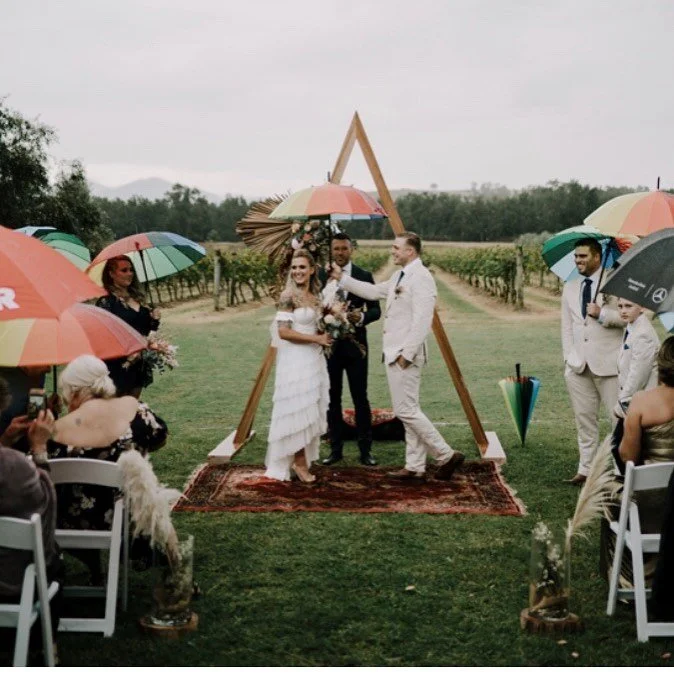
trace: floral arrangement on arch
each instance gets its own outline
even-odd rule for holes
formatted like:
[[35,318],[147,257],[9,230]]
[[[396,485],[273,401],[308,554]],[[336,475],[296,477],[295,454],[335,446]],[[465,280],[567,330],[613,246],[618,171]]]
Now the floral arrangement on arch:
[[291,227],[291,233],[290,246],[293,251],[302,248],[307,249],[316,258],[317,262],[323,262],[327,261],[329,257],[330,235],[330,227],[331,225],[320,220],[310,220],[304,223],[300,222],[294,222]]

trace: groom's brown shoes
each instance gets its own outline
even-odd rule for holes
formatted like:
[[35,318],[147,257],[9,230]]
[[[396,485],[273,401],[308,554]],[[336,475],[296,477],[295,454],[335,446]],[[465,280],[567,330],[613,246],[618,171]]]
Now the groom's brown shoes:
[[434,475],[435,479],[442,480],[450,480],[456,469],[464,463],[465,457],[462,453],[455,451],[449,459],[438,467]]
[[386,473],[386,477],[400,480],[412,483],[422,483],[426,481],[426,476],[424,472],[411,471],[405,468],[399,470]]

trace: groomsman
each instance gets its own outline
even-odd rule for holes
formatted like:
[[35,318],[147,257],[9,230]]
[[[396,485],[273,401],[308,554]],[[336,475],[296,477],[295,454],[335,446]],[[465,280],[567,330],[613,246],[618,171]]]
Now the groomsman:
[[425,481],[427,453],[436,459],[435,479],[449,480],[455,469],[463,463],[465,456],[451,448],[420,408],[419,395],[421,368],[427,361],[426,338],[431,328],[437,290],[433,277],[420,259],[421,243],[420,237],[410,231],[397,236],[392,246],[393,261],[403,268],[387,281],[373,285],[356,280],[344,274],[338,265],[333,265],[332,274],[348,292],[370,300],[385,299],[383,339],[383,356],[394,412],[404,425],[406,440],[406,467],[388,474],[389,477],[416,483]]
[[[380,318],[381,310],[379,302],[374,300],[364,301],[349,293],[346,298],[350,308],[349,319],[356,327],[354,338],[357,343],[349,339],[337,340],[333,345],[332,354],[327,360],[330,383],[330,399],[328,413],[328,419],[331,453],[321,464],[329,466],[343,459],[343,427],[342,404],[343,377],[346,372],[350,394],[354,404],[358,446],[360,451],[360,463],[367,466],[376,466],[377,462],[371,453],[372,437],[371,409],[367,394],[368,378],[368,347],[366,326]],[[350,237],[344,233],[334,235],[331,244],[332,259],[343,269],[344,274],[366,283],[373,284],[374,280],[371,273],[353,264],[351,260],[353,249]]]
[[590,465],[599,443],[599,411],[602,403],[610,419],[618,397],[618,356],[622,343],[622,330],[626,323],[619,317],[616,298],[597,294],[600,274],[602,250],[600,244],[592,239],[583,239],[576,243],[574,257],[580,277],[565,283],[562,299],[561,331],[566,383],[574,412],[580,458],[576,474],[567,482],[579,486],[586,481]]

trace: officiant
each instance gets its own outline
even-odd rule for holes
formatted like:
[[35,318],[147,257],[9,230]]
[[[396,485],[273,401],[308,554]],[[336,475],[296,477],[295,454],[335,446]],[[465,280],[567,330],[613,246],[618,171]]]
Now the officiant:
[[[355,327],[354,340],[344,339],[335,342],[331,354],[327,359],[330,384],[330,397],[328,413],[328,422],[330,441],[330,454],[321,464],[329,466],[343,459],[343,421],[342,404],[343,376],[345,372],[354,406],[358,446],[360,453],[360,463],[366,466],[376,466],[377,462],[371,453],[372,437],[371,409],[367,394],[368,378],[368,347],[366,325],[381,318],[381,310],[379,301],[367,301],[349,293],[346,298],[349,306],[349,319]],[[350,237],[345,233],[339,233],[333,236],[331,243],[332,260],[342,268],[344,273],[356,279],[373,284],[374,280],[371,273],[357,266],[351,262],[353,247]],[[324,286],[327,280],[326,273],[321,269],[320,277]]]

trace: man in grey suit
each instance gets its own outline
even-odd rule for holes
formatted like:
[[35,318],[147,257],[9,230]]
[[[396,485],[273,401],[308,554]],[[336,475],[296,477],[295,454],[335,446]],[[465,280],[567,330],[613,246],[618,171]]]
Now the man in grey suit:
[[617,363],[619,350],[622,344],[622,329],[626,323],[619,317],[615,298],[597,293],[600,276],[602,250],[600,244],[592,239],[582,239],[575,246],[575,262],[581,277],[565,283],[562,298],[561,334],[565,368],[565,378],[575,416],[580,458],[576,475],[567,482],[579,486],[585,482],[592,459],[599,443],[599,410],[602,403],[610,418],[618,397]]
[[431,328],[437,290],[433,277],[420,259],[421,241],[417,234],[407,232],[396,237],[392,247],[393,262],[403,268],[387,281],[373,285],[342,274],[341,267],[333,265],[331,274],[348,292],[368,300],[385,299],[383,335],[383,356],[394,412],[404,425],[406,441],[406,456],[405,467],[387,475],[397,479],[413,482],[423,482],[426,478],[426,459],[428,453],[436,460],[437,470],[433,477],[449,481],[455,469],[464,462],[464,455],[452,449],[422,411],[419,404],[419,391],[422,367],[427,361],[426,339]]

